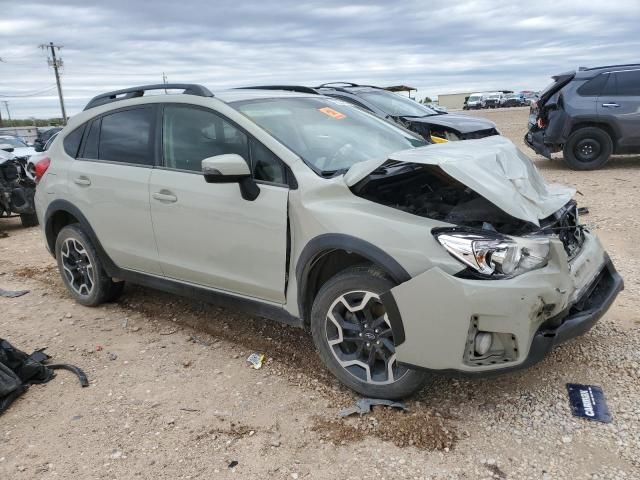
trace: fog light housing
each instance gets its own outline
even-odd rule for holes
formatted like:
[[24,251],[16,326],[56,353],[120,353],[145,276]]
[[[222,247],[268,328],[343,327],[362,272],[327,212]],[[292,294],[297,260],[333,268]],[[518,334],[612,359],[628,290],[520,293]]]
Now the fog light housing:
[[474,342],[474,347],[476,355],[481,356],[486,355],[489,351],[491,347],[493,341],[493,337],[491,333],[487,332],[478,332],[475,337]]

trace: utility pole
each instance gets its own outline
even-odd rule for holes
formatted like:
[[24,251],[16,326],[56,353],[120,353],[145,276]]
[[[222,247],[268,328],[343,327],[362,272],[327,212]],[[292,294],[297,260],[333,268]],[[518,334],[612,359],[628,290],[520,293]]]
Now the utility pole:
[[43,44],[39,46],[43,49],[50,49],[51,54],[51,58],[48,58],[48,62],[49,66],[53,66],[55,74],[58,92],[62,115],[62,124],[66,126],[67,120],[60,78],[59,70],[63,65],[62,59],[56,59],[55,49],[61,50],[62,46],[55,45],[51,41],[49,45]]
[[[167,77],[165,73],[166,72],[162,72],[162,74],[163,84],[167,85]],[[167,90],[165,87],[165,94],[167,94]]]
[[[11,113],[9,110],[9,103],[7,100],[3,100],[2,103],[4,103],[4,108],[8,109],[7,110],[7,118],[9,118],[9,126],[12,127],[13,127],[13,122],[11,119]],[[18,134],[18,131],[14,129],[13,133]]]

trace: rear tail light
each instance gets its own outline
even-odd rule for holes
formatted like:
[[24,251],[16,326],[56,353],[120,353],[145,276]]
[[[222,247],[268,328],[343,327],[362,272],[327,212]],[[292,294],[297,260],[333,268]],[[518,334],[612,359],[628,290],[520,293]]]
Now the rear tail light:
[[37,184],[45,174],[49,167],[51,162],[50,158],[46,157],[36,163],[35,168],[35,180]]

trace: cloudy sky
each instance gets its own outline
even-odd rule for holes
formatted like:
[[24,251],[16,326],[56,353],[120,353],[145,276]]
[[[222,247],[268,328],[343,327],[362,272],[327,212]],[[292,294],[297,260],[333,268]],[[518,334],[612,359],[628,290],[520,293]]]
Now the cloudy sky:
[[419,97],[462,91],[502,89],[541,89],[549,80],[549,75],[577,67],[640,61],[640,0],[545,1],[537,0],[519,5],[498,1],[390,1],[325,0],[321,2],[256,0],[246,1],[207,0],[163,1],[110,0],[102,2],[66,0],[0,0],[0,100],[8,100],[13,118],[58,116],[59,109],[53,72],[38,45],[52,41],[65,47],[59,52],[65,64],[62,79],[68,115],[79,112],[89,98],[98,93],[140,84],[160,83],[164,71],[169,81],[202,83],[213,89],[271,83],[316,85],[322,82],[341,80],[380,85],[407,84],[419,88]]

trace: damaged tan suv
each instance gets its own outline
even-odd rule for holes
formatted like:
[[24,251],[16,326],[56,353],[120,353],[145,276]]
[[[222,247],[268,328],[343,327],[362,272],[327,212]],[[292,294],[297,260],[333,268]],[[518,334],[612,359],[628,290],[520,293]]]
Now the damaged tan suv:
[[[607,310],[624,284],[596,237],[579,222],[573,189],[545,183],[529,159],[508,140],[498,137],[429,146],[413,134],[339,100],[313,94],[247,89],[213,93],[199,85],[174,84],[139,87],[99,95],[69,122],[38,166],[37,210],[47,242],[70,294],[83,305],[93,306],[118,297],[126,281],[248,310],[259,315],[310,329],[320,358],[331,372],[353,390],[370,397],[401,398],[421,389],[430,372],[454,371],[474,376],[523,368],[541,360],[554,345],[586,332]],[[168,95],[148,95],[160,89],[181,92]]]

